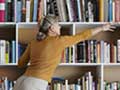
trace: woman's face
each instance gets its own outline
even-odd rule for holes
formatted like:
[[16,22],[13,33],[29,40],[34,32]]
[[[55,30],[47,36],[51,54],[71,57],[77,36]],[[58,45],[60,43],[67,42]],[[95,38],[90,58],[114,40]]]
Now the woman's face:
[[56,36],[60,35],[60,28],[61,28],[58,23],[55,23],[51,25],[48,31],[48,35],[51,36]]

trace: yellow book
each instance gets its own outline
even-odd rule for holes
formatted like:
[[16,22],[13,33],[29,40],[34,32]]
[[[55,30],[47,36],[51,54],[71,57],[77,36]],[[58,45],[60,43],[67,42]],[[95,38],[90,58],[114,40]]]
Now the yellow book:
[[34,0],[30,0],[30,22],[34,21],[33,20],[33,12],[34,4]]
[[10,55],[9,50],[10,52],[9,48],[10,50],[9,43],[10,42],[6,41],[6,45],[5,56],[5,63],[8,64],[9,62],[9,53]]
[[99,20],[100,22],[104,22],[104,0],[99,0],[99,12],[100,16],[99,14]]

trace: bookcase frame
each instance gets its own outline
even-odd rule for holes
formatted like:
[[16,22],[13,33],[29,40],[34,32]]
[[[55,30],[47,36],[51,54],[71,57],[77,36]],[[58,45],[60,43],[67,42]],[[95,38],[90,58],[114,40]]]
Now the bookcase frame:
[[[117,71],[120,71],[119,68],[120,70],[120,64],[118,63],[61,63],[56,70],[56,73],[55,71],[54,76],[58,76],[62,74],[63,72],[63,76],[65,74],[69,76],[70,75],[66,73],[73,73],[71,72],[75,73],[74,70],[78,69],[76,70],[83,68],[81,67],[86,67],[86,69],[90,69],[95,67],[96,69],[97,67],[97,71],[98,75],[101,79],[101,90],[103,90],[104,82],[105,79],[109,80],[107,81],[111,81],[113,80],[114,82],[114,78],[108,77],[109,74],[112,74],[111,70],[112,71],[116,73],[120,73]],[[18,69],[17,67],[17,63],[12,63],[14,64],[1,64],[0,67],[0,76],[8,76],[8,79],[12,80],[16,80],[22,73],[23,75],[23,73],[25,69]],[[16,22],[16,19],[15,22],[0,22],[0,26],[3,25],[15,25],[16,29],[16,52],[18,52],[18,48],[19,36],[19,28],[24,28],[24,29],[28,28],[32,28],[32,25],[37,25],[37,22]],[[63,26],[63,27],[68,25],[69,26],[73,27],[71,28],[73,32],[72,35],[75,35],[76,33],[76,27],[83,24],[83,25],[87,24],[91,25],[91,24],[95,26],[96,25],[102,25],[107,23],[105,22],[59,22],[59,24]],[[73,44],[73,58],[75,61],[75,47]],[[73,71],[66,72],[63,70],[61,70],[61,68],[63,69],[68,68],[65,70],[69,70],[72,69]],[[18,53],[16,53],[16,60],[18,60]],[[117,78],[115,80],[119,79],[120,81],[120,79],[117,75]],[[18,0],[14,0],[16,4],[17,1]],[[115,68],[116,68],[118,69],[114,71]],[[16,10],[16,6],[15,4],[15,8]],[[59,69],[60,71],[58,74]],[[109,69],[110,71],[110,72],[108,71]],[[84,72],[79,72],[82,73]],[[78,28],[79,30],[79,27]],[[73,68],[70,68],[71,67]]]

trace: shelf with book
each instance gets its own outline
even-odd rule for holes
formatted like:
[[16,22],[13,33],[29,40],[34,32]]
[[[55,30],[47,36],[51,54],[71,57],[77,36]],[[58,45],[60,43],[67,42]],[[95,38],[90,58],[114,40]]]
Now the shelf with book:
[[120,90],[118,89],[120,89],[120,85],[119,87],[120,83],[119,73],[120,75],[119,71],[120,73],[120,65],[108,65],[110,66],[106,65],[108,66],[104,66],[104,90],[107,90],[111,88],[116,89]]
[[[112,4],[110,4],[110,0],[70,0],[72,1],[66,0],[44,0],[43,9],[43,11],[40,11],[40,7],[41,3],[38,1],[42,1],[40,0],[13,0],[14,2],[10,1],[8,6],[14,5],[13,6],[11,6],[15,8],[8,8],[10,9],[14,9],[12,12],[12,16],[8,16],[13,19],[11,20],[13,21],[7,21],[8,17],[2,16],[1,17],[5,19],[2,22],[0,17],[0,39],[11,40],[9,41],[15,40],[16,42],[16,61],[13,63],[1,64],[0,67],[0,76],[7,76],[9,80],[15,80],[22,74],[24,70],[22,72],[21,70],[17,68],[17,63],[16,63],[19,57],[19,50],[22,54],[27,44],[32,40],[36,38],[37,28],[38,30],[37,23],[40,18],[40,13],[44,11],[44,15],[54,15],[59,17],[59,24],[62,26],[61,31],[62,35],[74,35],[77,33],[87,29],[92,29],[96,27],[104,25],[108,21],[112,23],[119,28],[120,24],[119,20],[120,21],[119,17],[120,17],[119,11],[118,9],[120,5],[118,4],[119,0],[113,0]],[[77,45],[75,45],[67,48],[64,52],[68,53],[63,55],[68,56],[60,59],[64,59],[64,63],[60,63],[54,74],[54,77],[61,77],[68,81],[69,83],[74,84],[76,83],[75,79],[78,79],[83,77],[86,73],[91,72],[94,77],[95,82],[98,82],[100,88],[96,90],[104,90],[104,80],[107,82],[111,82],[119,80],[119,72],[120,64],[116,62],[120,60],[115,56],[117,53],[113,56],[109,58],[109,59],[113,58],[112,59],[114,63],[110,63],[110,60],[108,61],[108,56],[106,61],[101,61],[100,56],[101,58],[101,52],[96,52],[99,53],[99,57],[95,57],[100,61],[82,62],[78,62],[76,63],[74,62],[78,60],[78,56],[80,56],[76,50],[80,49],[79,45],[85,45],[83,40],[77,47]],[[93,37],[91,37],[88,41],[87,39],[87,43],[92,42],[92,43],[97,40],[99,44],[94,44],[99,47],[98,49],[100,50],[100,43],[103,44],[109,48],[109,46],[114,45],[111,47],[115,47],[114,52],[115,50],[116,53],[118,44],[117,45],[117,40],[120,39],[120,31],[119,29],[114,32],[115,33],[109,32],[102,32]],[[89,57],[93,59],[93,57],[96,55],[93,49],[92,53],[94,53],[94,54]],[[3,11],[5,15],[10,13],[5,9]],[[55,8],[59,9],[55,12],[54,13],[54,8]],[[116,12],[110,15],[111,11]],[[102,52],[105,52],[103,47],[102,49],[101,47]],[[60,13],[61,11],[65,11],[64,13]],[[8,4],[4,2],[5,6],[6,5]],[[20,51],[21,45],[22,47],[21,51]],[[115,73],[115,76],[113,76],[113,73]],[[89,6],[87,8],[87,5],[91,5]],[[113,6],[113,8],[108,9]],[[82,59],[84,58],[86,57],[82,57]],[[63,5],[63,7],[60,6]],[[83,87],[82,90],[84,90]],[[1,0],[4,1],[6,0]],[[56,8],[55,6],[56,3]],[[81,5],[80,7],[78,6]],[[0,10],[1,12],[1,7]],[[92,11],[90,10],[93,9]],[[89,13],[86,12],[88,11]],[[116,22],[111,22],[114,21]],[[93,90],[95,89],[90,89]]]
[[[76,67],[72,66],[66,66],[68,67],[64,66],[62,67],[58,67],[55,72],[54,75],[54,77],[59,77],[64,79],[65,81],[68,80],[69,85],[72,84],[77,84],[77,80],[80,79],[80,84],[81,88],[87,88],[88,86],[87,87],[88,84],[85,84],[90,80],[91,80],[91,82],[89,82],[89,86],[90,85],[94,84],[93,83],[93,80],[95,85],[96,86],[92,86],[97,88],[97,86],[99,86],[98,88],[100,88],[100,85],[99,87],[100,84],[101,76],[99,76],[99,75],[101,71],[101,67],[97,66],[92,66],[88,67],[90,66],[85,67],[81,66]],[[90,76],[86,76],[87,74],[88,72],[91,76],[92,74],[91,79],[90,78]],[[99,90],[101,89],[96,89]],[[91,88],[90,86],[89,88]]]
[[0,0],[0,6],[1,4],[0,10],[0,14],[1,18],[0,16],[0,22],[16,22],[15,17],[16,12],[15,14],[15,9],[16,3],[15,5],[15,0]]
[[1,24],[0,27],[0,64],[3,64],[16,63],[16,45],[15,47],[16,43],[16,25],[13,24],[11,25],[4,24],[6,25]]
[[60,63],[59,66],[101,66],[101,63]]

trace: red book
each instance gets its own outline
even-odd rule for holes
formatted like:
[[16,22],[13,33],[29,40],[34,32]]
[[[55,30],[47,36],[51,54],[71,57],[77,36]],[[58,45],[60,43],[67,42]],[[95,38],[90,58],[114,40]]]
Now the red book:
[[0,0],[0,22],[5,22],[5,0]]
[[110,63],[114,63],[114,45],[111,41],[110,46]]
[[38,21],[40,21],[43,15],[43,0],[39,0],[38,9]]
[[118,22],[120,21],[120,0],[115,0],[115,21]]

